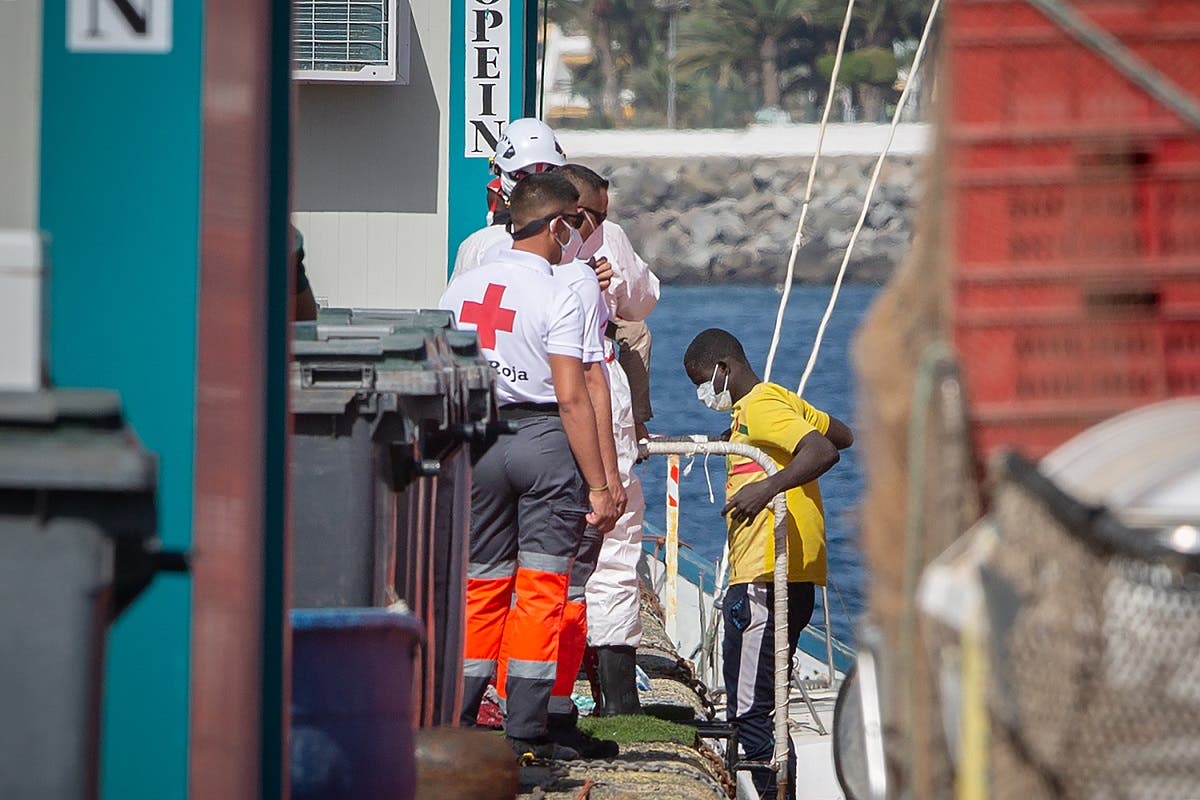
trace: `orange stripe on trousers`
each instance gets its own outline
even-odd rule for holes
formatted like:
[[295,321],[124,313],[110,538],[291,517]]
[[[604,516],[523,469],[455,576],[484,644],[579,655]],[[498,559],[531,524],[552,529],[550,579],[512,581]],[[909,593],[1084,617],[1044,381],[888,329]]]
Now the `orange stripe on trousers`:
[[499,657],[503,634],[506,628],[506,621],[510,613],[511,601],[516,576],[507,576],[500,578],[471,578],[467,580],[466,597],[466,626],[464,646],[464,659],[494,660]]
[[585,603],[569,601],[565,605],[560,635],[558,666],[555,683],[552,693],[553,697],[569,697],[573,694],[575,682],[582,664],[587,643],[587,616]]
[[503,631],[497,668],[496,688],[501,697],[507,697],[507,662],[509,658],[533,661],[558,661],[560,636],[569,579],[568,575],[523,568],[518,568],[515,584],[516,602],[510,610]]

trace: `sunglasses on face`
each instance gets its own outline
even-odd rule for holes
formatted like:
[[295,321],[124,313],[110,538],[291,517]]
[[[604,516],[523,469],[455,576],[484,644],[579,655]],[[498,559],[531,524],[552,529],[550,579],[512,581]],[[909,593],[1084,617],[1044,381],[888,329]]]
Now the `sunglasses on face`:
[[592,218],[594,225],[598,228],[607,219],[607,211],[602,212],[584,206],[580,206],[580,211],[587,214]]
[[564,213],[560,215],[571,227],[577,230],[580,229],[583,224],[585,219],[585,215],[583,211],[579,211],[572,213]]

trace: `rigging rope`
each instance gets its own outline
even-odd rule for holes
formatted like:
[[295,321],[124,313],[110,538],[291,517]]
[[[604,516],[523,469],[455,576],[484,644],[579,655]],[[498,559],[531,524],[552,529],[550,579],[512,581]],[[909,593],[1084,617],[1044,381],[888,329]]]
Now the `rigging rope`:
[[805,194],[800,216],[790,254],[785,281],[764,372],[764,380],[769,382],[775,356],[780,339],[784,316],[791,290],[796,260],[802,239],[804,226],[811,201],[817,166],[821,156],[824,138],[834,98],[846,41],[856,0],[849,0],[840,33],[834,62],[832,67],[829,89],[820,124],[815,151],[809,169]]
[[897,103],[885,145],[875,165],[860,214],[849,241],[838,272],[830,298],[817,332],[809,359],[796,393],[802,395],[815,366],[826,329],[833,312],[850,259],[859,234],[865,222],[884,162],[889,154],[900,119],[916,76],[942,0],[933,0],[905,87]]

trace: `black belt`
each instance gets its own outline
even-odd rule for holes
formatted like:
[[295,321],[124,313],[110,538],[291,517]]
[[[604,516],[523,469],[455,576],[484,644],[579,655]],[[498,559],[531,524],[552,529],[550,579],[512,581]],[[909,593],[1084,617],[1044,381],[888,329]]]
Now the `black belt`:
[[504,420],[517,420],[535,417],[552,416],[559,416],[559,407],[557,403],[545,403],[524,402],[520,403],[508,404],[499,407],[499,419]]
[[617,339],[619,329],[615,322],[611,320],[607,324],[605,334],[606,338],[613,339]]

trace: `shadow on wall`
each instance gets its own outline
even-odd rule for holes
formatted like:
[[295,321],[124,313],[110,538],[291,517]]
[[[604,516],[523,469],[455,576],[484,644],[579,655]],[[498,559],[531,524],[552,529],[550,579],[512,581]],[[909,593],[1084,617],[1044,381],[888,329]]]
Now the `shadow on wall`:
[[294,210],[306,212],[382,212],[437,213],[440,111],[420,38],[415,25],[412,30],[410,84],[373,84],[365,83],[303,84],[298,87],[294,163]]

